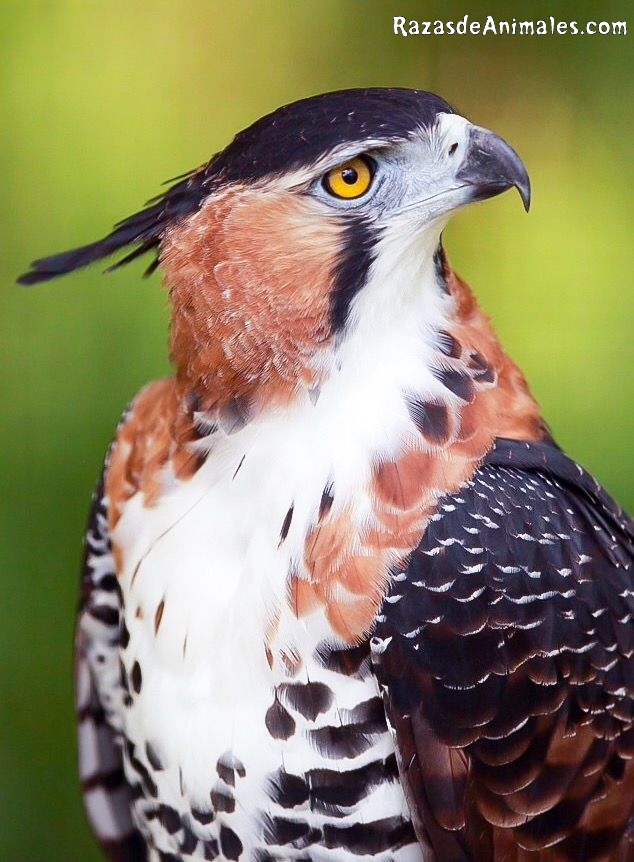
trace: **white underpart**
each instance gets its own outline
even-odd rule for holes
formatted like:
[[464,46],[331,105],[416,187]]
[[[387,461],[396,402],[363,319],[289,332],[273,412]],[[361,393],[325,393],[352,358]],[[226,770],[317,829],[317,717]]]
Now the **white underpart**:
[[[330,375],[315,404],[307,397],[283,412],[271,412],[252,421],[236,434],[213,441],[210,457],[193,478],[183,483],[173,478],[157,504],[146,509],[139,493],[127,503],[113,537],[122,548],[126,567],[121,576],[130,641],[126,654],[127,668],[137,659],[142,671],[142,688],[125,717],[125,735],[141,746],[149,739],[168,769],[157,774],[162,800],[183,812],[177,765],[187,801],[202,808],[209,807],[209,794],[217,779],[215,768],[218,757],[229,750],[245,764],[247,773],[236,785],[237,810],[226,818],[242,839],[253,832],[252,814],[274,808],[263,792],[264,777],[282,766],[298,775],[312,768],[336,768],[336,763],[321,756],[304,738],[302,729],[340,723],[336,714],[379,693],[374,679],[350,680],[320,667],[313,659],[314,648],[331,631],[321,612],[297,621],[286,604],[287,579],[291,563],[302,565],[306,532],[315,523],[323,489],[332,483],[334,495],[333,514],[352,501],[357,525],[364,524],[372,508],[367,492],[372,464],[382,457],[396,455],[415,432],[404,403],[404,391],[432,398],[442,387],[429,370],[434,331],[446,325],[448,298],[437,288],[432,259],[441,224],[408,245],[402,237],[413,229],[411,215],[401,225],[396,219],[384,235],[371,278],[352,306],[350,331],[328,359]],[[271,739],[263,719],[273,700],[273,686],[285,680],[282,670],[270,672],[264,647],[268,627],[278,611],[282,615],[274,649],[294,648],[304,661],[297,682],[324,680],[335,692],[334,708],[301,727],[287,742]],[[353,819],[369,821],[407,812],[400,785],[391,783],[371,794]],[[386,733],[373,748],[346,762],[346,768],[360,766],[392,752],[392,738]],[[289,534],[280,546],[280,528],[291,504],[294,508]],[[157,637],[154,632],[154,614],[161,600],[166,604]],[[418,860],[422,851],[412,847],[394,858]],[[335,859],[331,852],[311,850],[312,858]],[[161,832],[164,850],[165,832],[154,820],[150,827]]]

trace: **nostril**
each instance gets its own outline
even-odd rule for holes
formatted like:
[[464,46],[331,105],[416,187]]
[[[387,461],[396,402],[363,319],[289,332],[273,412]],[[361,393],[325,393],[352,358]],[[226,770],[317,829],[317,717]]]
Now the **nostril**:
[[457,150],[458,148],[458,143],[454,143],[449,147],[448,154],[449,156],[453,156]]

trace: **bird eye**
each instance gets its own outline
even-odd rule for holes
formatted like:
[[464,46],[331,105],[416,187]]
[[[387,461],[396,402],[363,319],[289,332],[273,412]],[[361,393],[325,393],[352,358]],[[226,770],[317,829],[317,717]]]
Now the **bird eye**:
[[368,157],[359,156],[344,163],[326,173],[323,179],[324,188],[333,196],[342,199],[353,199],[361,197],[368,191],[372,183],[374,173],[373,169],[374,165]]

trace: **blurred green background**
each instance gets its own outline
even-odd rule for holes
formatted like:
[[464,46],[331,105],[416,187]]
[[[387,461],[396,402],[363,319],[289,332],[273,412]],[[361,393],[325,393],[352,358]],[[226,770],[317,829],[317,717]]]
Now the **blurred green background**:
[[143,383],[166,372],[167,311],[159,277],[141,281],[142,263],[102,278],[99,267],[29,290],[12,283],[33,257],[91,241],[158,191],[160,182],[204,161],[249,122],[281,104],[315,92],[351,86],[398,85],[436,90],[472,119],[501,133],[520,151],[532,175],[534,193],[532,214],[525,216],[517,196],[509,194],[460,214],[446,232],[446,244],[455,266],[475,288],[511,353],[522,364],[561,445],[590,468],[625,506],[634,509],[632,441],[634,344],[631,266],[633,195],[634,65],[631,36],[437,36],[398,38],[392,34],[392,15],[441,20],[555,16],[562,20],[627,20],[626,3],[534,3],[522,11],[502,2],[373,2],[321,0],[250,2],[111,0],[100,2],[24,0],[0,6],[1,165],[0,296],[1,425],[0,568],[3,607],[0,628],[0,858],[20,862],[89,862],[100,858],[86,827],[76,784],[71,679],[71,642],[82,534],[92,488],[121,409]]

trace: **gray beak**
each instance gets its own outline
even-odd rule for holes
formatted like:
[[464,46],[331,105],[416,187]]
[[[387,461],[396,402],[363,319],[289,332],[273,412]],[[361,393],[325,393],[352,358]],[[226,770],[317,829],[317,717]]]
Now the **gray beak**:
[[500,194],[515,185],[521,197],[525,210],[529,210],[531,196],[530,181],[527,171],[517,153],[500,137],[492,132],[477,126],[470,126],[467,130],[466,153],[456,175],[456,179],[470,187],[472,201],[482,200]]

